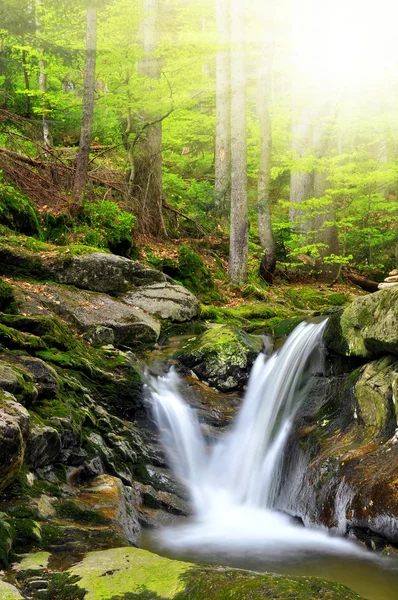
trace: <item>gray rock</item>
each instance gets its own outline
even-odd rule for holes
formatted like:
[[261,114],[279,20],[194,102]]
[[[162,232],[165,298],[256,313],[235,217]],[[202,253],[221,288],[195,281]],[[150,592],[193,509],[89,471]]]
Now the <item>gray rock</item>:
[[181,322],[193,319],[199,315],[201,311],[201,305],[198,299],[184,287],[167,282],[143,286],[129,292],[121,298],[126,304],[138,307],[149,313],[164,319]]
[[113,254],[101,253],[94,253],[81,256],[71,256],[54,259],[47,262],[46,267],[50,272],[57,282],[72,285],[85,289],[100,292],[108,292],[121,293],[137,286],[167,281],[167,277],[159,271],[145,267],[139,263]]
[[29,413],[23,406],[18,403],[12,395],[6,392],[1,394],[0,401],[0,490],[4,489],[17,475],[23,463],[27,439],[29,434],[30,420]]
[[113,345],[115,340],[115,335],[113,329],[109,327],[98,325],[92,329],[87,332],[84,336],[92,345],[94,347],[98,348],[107,345]]
[[38,397],[45,398],[53,398],[56,396],[60,389],[56,372],[52,367],[40,359],[28,356],[14,356],[12,359],[18,366],[28,373],[28,374],[33,380],[38,392]]
[[52,284],[44,285],[36,285],[32,284],[28,290],[20,290],[24,293],[21,302],[23,311],[28,314],[42,315],[46,312],[60,317],[69,323],[80,333],[90,332],[99,327],[112,329],[115,345],[132,346],[149,345],[155,343],[160,333],[160,325],[157,320],[138,308],[134,308],[104,294],[100,294]]
[[29,438],[28,446],[26,452],[26,463],[34,468],[42,468],[55,462],[61,457],[61,441],[60,436],[57,430],[48,426],[43,427],[36,427],[32,429]]

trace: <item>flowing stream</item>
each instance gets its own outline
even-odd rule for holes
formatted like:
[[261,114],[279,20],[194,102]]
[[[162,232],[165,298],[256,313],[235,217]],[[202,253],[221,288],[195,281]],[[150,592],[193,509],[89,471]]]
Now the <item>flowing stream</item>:
[[180,377],[172,370],[165,377],[151,378],[148,386],[151,392],[153,413],[173,470],[187,488],[191,498],[195,515],[190,522],[158,531],[153,542],[156,550],[175,557],[236,567],[298,575],[314,575],[343,582],[369,600],[398,600],[398,574],[392,562],[365,551],[353,542],[329,535],[325,530],[304,528],[288,516],[274,509],[280,487],[285,444],[297,409],[305,394],[308,381],[319,370],[322,358],[321,340],[326,321],[319,323],[303,323],[296,328],[281,349],[270,356],[261,353],[253,365],[242,406],[235,423],[221,439],[209,447],[195,412],[182,398]]

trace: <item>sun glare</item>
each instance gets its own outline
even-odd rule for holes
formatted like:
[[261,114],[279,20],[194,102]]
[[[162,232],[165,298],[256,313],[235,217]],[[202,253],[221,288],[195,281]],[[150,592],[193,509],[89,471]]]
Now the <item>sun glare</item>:
[[389,80],[397,78],[398,72],[397,64],[398,42],[396,27],[398,19],[398,4],[393,0],[318,0],[293,0],[294,5],[293,24],[293,62],[296,73],[314,87],[318,87],[320,92],[341,88],[349,88],[359,91],[371,90]]

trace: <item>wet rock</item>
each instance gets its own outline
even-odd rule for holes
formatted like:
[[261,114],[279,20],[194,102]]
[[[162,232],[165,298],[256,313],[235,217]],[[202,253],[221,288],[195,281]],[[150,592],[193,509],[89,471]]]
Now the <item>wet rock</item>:
[[57,282],[71,285],[88,290],[109,293],[121,293],[130,289],[135,286],[146,285],[159,282],[165,282],[168,278],[159,271],[145,267],[139,263],[122,257],[98,252],[79,256],[58,257],[57,259],[47,260],[46,267]]
[[138,544],[141,530],[138,519],[138,513],[136,507],[140,502],[140,494],[138,489],[124,486],[120,479],[107,475],[101,475],[82,488],[75,501],[80,508],[94,511],[105,518],[109,525],[114,530],[122,535],[126,541],[132,544]]
[[121,298],[126,304],[139,307],[149,313],[164,319],[181,322],[193,319],[199,315],[201,311],[201,305],[197,298],[190,292],[182,286],[165,282],[140,287],[129,292]]
[[186,367],[192,370],[198,378],[221,391],[228,391],[236,389],[242,389],[247,381],[250,368],[263,346],[261,338],[248,334],[231,325],[218,325],[210,329],[201,335],[191,339],[183,349],[175,354],[176,358]]
[[20,290],[20,299],[25,313],[33,315],[42,314],[44,309],[49,314],[54,314],[65,320],[80,333],[86,333],[90,336],[92,332],[101,327],[112,330],[115,344],[123,346],[137,346],[154,344],[158,338],[160,331],[160,326],[156,319],[139,309],[127,305],[104,294],[99,294],[51,284],[41,286],[31,284],[29,288]]
[[43,427],[34,427],[30,433],[28,446],[26,452],[26,463],[34,468],[42,468],[55,462],[60,458],[61,452],[61,440],[58,431],[54,428],[47,426]]
[[294,432],[285,453],[286,457],[278,505],[288,512],[301,517],[306,525],[313,523],[321,524],[345,534],[346,530],[356,528],[396,544],[398,540],[398,437],[396,408],[398,369],[398,362],[394,356],[387,356],[357,369],[351,373],[335,377],[317,376],[296,416]]
[[192,511],[188,503],[179,496],[173,493],[169,492],[155,490],[152,486],[147,486],[141,485],[140,489],[142,497],[142,501],[145,506],[151,508],[164,510],[172,514],[182,516],[186,516],[192,513]]
[[330,317],[325,333],[325,342],[331,349],[340,354],[370,359],[388,353],[398,355],[398,287],[388,288],[375,293],[357,298],[343,311],[335,314]]
[[20,404],[15,399],[11,394],[4,392],[0,396],[0,454],[1,458],[0,465],[0,490],[5,489],[17,475],[23,463],[27,439],[29,434],[30,420],[28,411]]

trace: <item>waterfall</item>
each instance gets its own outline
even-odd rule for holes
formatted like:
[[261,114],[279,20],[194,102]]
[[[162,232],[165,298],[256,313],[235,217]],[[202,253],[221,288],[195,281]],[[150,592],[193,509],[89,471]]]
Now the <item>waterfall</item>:
[[226,505],[259,508],[272,508],[280,483],[281,464],[285,442],[290,431],[295,412],[304,393],[309,376],[314,373],[319,362],[321,340],[326,321],[320,323],[303,323],[296,328],[281,349],[270,357],[260,354],[253,365],[243,403],[235,424],[226,435],[211,448],[207,448],[195,411],[186,404],[179,391],[180,381],[173,369],[166,376],[151,380],[150,386],[153,402],[153,411],[172,465],[177,475],[188,488],[197,514],[202,516],[212,511],[223,511]]

